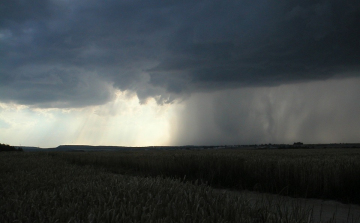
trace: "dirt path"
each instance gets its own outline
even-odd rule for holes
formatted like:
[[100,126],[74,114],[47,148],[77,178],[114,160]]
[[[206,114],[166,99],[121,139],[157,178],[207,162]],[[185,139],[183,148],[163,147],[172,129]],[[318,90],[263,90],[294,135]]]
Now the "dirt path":
[[360,206],[358,205],[344,204],[336,201],[315,199],[293,198],[285,196],[276,195],[264,193],[259,193],[247,191],[237,192],[231,191],[235,193],[239,193],[253,205],[258,207],[263,205],[266,206],[270,206],[286,213],[292,213],[297,214],[300,209],[308,213],[310,222],[319,222],[354,223],[360,223]]

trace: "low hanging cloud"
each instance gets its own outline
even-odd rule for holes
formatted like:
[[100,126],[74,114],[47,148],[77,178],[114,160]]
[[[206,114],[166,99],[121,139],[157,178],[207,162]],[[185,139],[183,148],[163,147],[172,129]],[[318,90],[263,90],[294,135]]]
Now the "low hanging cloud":
[[16,103],[30,105],[34,107],[52,107],[56,108],[79,107],[101,104],[114,98],[114,89],[109,83],[101,79],[98,75],[76,69],[77,68],[69,70],[62,68],[42,66],[27,66],[17,69],[15,73],[9,76],[6,84],[3,84],[0,89],[1,101],[10,102],[16,98]]
[[82,107],[93,105],[104,104],[113,99],[115,90],[131,91],[137,94],[142,104],[149,98],[155,98],[159,104],[172,102],[177,99],[183,99],[194,93],[249,87],[279,86],[285,84],[359,76],[360,46],[359,38],[360,5],[359,1],[288,1],[284,2],[259,0],[251,1],[97,1],[88,0],[64,1],[47,0],[25,1],[14,0],[2,2],[0,9],[0,101],[43,107]]

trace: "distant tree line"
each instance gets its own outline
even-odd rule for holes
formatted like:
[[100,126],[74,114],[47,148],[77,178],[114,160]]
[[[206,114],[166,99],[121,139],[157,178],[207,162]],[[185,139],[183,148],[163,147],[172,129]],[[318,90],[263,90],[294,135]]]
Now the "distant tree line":
[[13,146],[12,146],[5,144],[0,143],[0,152],[9,151],[16,151],[20,152],[24,150],[20,147],[18,148],[16,148]]

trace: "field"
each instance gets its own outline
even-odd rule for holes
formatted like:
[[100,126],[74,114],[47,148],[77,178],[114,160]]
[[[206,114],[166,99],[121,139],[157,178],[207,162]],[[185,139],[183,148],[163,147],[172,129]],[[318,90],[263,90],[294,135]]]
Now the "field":
[[[249,190],[296,197],[330,199],[360,205],[360,149],[315,149],[313,150],[219,150],[197,151],[159,151],[62,153],[50,152],[18,153],[14,152],[0,153],[0,222],[315,222],[312,216],[313,207],[301,205],[297,202],[289,202],[279,199],[264,198],[253,201],[238,191]],[[346,222],[359,222],[359,218],[354,218],[350,213]],[[334,222],[335,217],[329,221]]]

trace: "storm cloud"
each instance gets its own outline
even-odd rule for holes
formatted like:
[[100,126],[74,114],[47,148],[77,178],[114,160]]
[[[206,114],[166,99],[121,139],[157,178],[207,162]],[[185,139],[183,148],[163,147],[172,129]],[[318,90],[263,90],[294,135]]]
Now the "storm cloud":
[[140,145],[228,144],[314,142],[357,142],[359,138],[360,88],[360,2],[356,0],[301,1],[249,0],[150,1],[134,0],[32,0],[5,0],[0,2],[0,135],[10,143],[19,143],[18,137],[34,145],[57,146],[50,143],[73,143]]
[[[316,3],[312,1],[290,1],[285,3],[276,1],[229,2],[217,1],[210,4],[203,4],[203,8],[190,18],[190,22],[175,34],[170,45],[170,56],[154,68],[150,70],[151,84],[165,87],[169,92],[193,91],[231,88],[253,86],[275,86],[283,84],[326,79],[341,75],[359,75],[360,47],[358,39],[360,29],[356,24],[360,21],[359,4],[354,2],[345,4],[335,1],[324,1]],[[181,78],[183,82],[173,81]]]
[[6,0],[1,3],[0,12],[0,101],[36,106],[49,107],[79,107],[106,103],[113,98],[114,90],[129,91],[136,93],[142,103],[148,98],[154,98],[160,103],[169,103],[179,98],[187,97],[193,93],[248,87],[271,86],[336,78],[359,76],[360,46],[359,38],[360,5],[359,1],[266,1],[262,0],[250,1],[103,1],[84,0],[70,1],[41,0],[32,1]]

